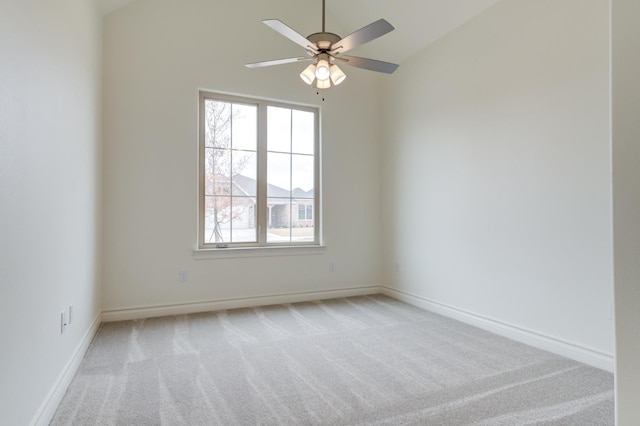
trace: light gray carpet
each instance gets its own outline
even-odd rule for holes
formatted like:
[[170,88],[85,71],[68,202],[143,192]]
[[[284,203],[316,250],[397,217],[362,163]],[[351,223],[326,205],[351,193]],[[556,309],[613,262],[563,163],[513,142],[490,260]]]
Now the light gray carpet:
[[614,425],[613,378],[612,374],[544,352],[382,296],[370,296],[102,324],[54,418],[52,425],[372,425],[426,424],[431,425]]

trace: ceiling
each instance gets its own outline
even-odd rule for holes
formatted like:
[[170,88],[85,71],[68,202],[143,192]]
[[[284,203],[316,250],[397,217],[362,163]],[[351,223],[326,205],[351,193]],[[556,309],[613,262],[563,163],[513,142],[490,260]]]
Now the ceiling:
[[102,14],[106,15],[120,8],[128,3],[129,3],[135,0],[95,0]]
[[[362,47],[354,50],[352,54],[366,56],[391,62],[401,63],[406,59],[494,4],[500,0],[327,0],[327,30],[331,31],[332,27],[348,29],[348,34],[382,17],[394,26],[396,30]],[[135,0],[96,0],[104,16]],[[320,14],[321,6],[320,0],[289,0],[300,3],[308,3],[310,12]],[[284,22],[289,25],[295,28],[295,22]],[[337,21],[332,25],[331,20]],[[278,16],[268,16],[273,18]]]

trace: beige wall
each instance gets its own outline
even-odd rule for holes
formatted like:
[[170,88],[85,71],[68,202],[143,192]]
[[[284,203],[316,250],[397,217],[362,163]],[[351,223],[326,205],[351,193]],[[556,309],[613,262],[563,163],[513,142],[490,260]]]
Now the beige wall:
[[[0,15],[0,202],[0,318],[1,352],[0,411],[8,424],[46,421],[63,389],[64,373],[103,307],[108,313],[117,309],[384,285],[458,311],[550,338],[608,362],[614,351],[610,306],[612,301],[611,181],[609,125],[608,0],[505,0],[404,63],[392,78],[344,67],[350,78],[323,102],[298,79],[299,65],[249,71],[242,63],[298,55],[298,48],[259,22],[276,16],[305,34],[317,31],[318,21],[303,2],[233,2],[138,0],[105,18],[103,53],[104,159],[100,159],[100,21],[86,1],[4,0]],[[327,249],[314,255],[195,260],[197,191],[197,91],[203,88],[322,106],[324,236]],[[637,193],[637,51],[633,36],[639,11],[635,0],[613,0],[614,92],[613,123],[618,417],[620,425],[638,424],[638,348]],[[59,332],[59,311],[73,303],[75,320],[62,336]],[[178,270],[188,270],[188,282],[178,284]],[[99,254],[101,213],[105,237]],[[100,174],[106,190],[101,208]],[[101,296],[98,289],[100,274],[104,282]]]
[[385,91],[386,114],[384,149],[386,210],[387,278],[394,288],[460,315],[547,342],[553,348],[605,368],[613,368],[613,327],[610,315],[612,296],[611,197],[609,117],[609,49],[608,0],[514,0],[500,2],[403,64]]
[[[72,378],[63,374],[99,316],[98,264],[100,195],[99,175],[100,91],[100,18],[90,2],[83,0],[3,0],[0,4],[0,336],[0,423],[8,425],[25,425],[34,422],[47,423],[65,389],[64,381]],[[64,334],[60,334],[60,312],[71,304],[75,307],[73,321]]]
[[612,59],[613,97],[612,107],[613,149],[613,169],[615,278],[616,344],[616,373],[617,419],[619,426],[640,425],[640,406],[638,402],[640,394],[640,166],[640,86],[638,79],[640,72],[640,4],[635,0],[612,0]]
[[[263,19],[277,17],[306,35],[318,30],[318,17],[305,12],[307,4],[283,1],[265,2],[256,0],[241,2],[138,0],[104,18],[104,186],[104,310],[175,304],[380,285],[379,150],[379,93],[376,74],[349,68],[347,81],[327,93],[325,102],[297,77],[303,66],[297,64],[261,69],[246,69],[244,63],[300,55],[300,48],[259,22]],[[323,225],[326,251],[314,255],[195,260],[192,252],[196,244],[197,218],[197,101],[200,88],[321,106],[322,133]],[[178,270],[188,270],[188,282],[178,283]],[[330,263],[335,262],[335,272],[330,272]]]

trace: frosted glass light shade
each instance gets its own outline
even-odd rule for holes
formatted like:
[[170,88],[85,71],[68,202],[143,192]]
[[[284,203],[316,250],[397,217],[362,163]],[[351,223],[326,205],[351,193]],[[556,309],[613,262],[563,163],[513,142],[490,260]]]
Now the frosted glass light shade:
[[312,84],[315,78],[316,72],[316,66],[315,64],[311,64],[303,70],[300,74],[301,79],[307,84],[310,85]]
[[330,75],[330,72],[329,65],[328,61],[324,59],[320,59],[317,64],[315,75],[318,80],[325,80],[329,79]]
[[334,85],[338,85],[346,79],[346,75],[336,64],[330,66],[330,78]]
[[316,85],[318,89],[326,89],[331,87],[331,82],[329,78],[322,80],[318,79]]

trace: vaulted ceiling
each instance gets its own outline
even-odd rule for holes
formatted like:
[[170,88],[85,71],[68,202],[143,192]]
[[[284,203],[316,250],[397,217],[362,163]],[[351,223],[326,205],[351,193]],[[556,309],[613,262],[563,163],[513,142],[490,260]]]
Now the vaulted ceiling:
[[[335,20],[335,28],[346,28],[348,32],[352,32],[380,18],[384,18],[395,27],[395,31],[359,49],[357,53],[392,62],[399,63],[421,50],[439,38],[475,16],[499,0],[326,0],[327,14],[327,31],[334,31],[330,20]],[[96,0],[103,14],[107,15],[135,0]],[[321,14],[321,0],[288,0],[295,3],[308,5],[309,13]],[[278,10],[274,9],[273,14],[264,18],[278,18]],[[295,28],[295,22],[285,22]],[[384,55],[375,52],[383,51]],[[349,34],[339,34],[344,37]]]

